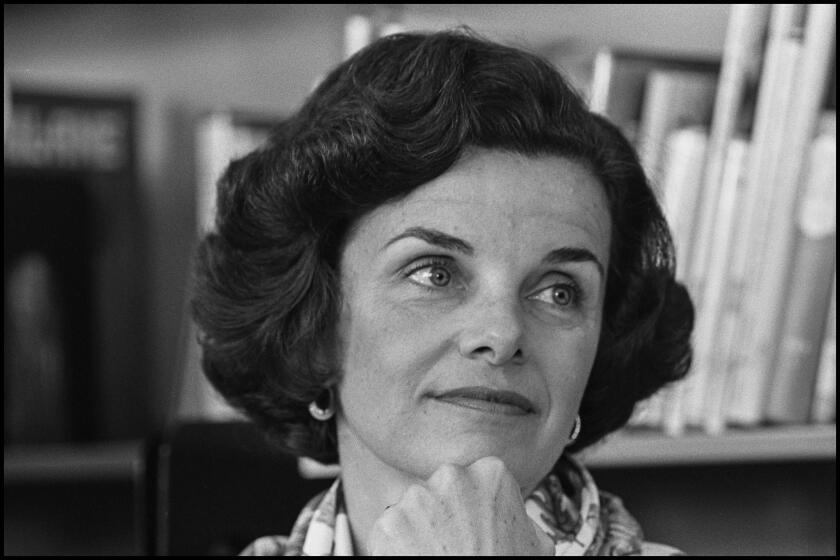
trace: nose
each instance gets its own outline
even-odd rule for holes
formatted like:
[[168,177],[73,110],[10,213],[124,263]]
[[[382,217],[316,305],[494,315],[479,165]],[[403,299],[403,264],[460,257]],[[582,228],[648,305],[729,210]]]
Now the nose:
[[471,359],[483,359],[493,365],[501,365],[511,361],[521,363],[525,358],[521,345],[524,332],[522,312],[517,302],[510,299],[495,298],[489,301],[478,302],[465,311],[464,327],[459,334],[459,349],[462,356]]

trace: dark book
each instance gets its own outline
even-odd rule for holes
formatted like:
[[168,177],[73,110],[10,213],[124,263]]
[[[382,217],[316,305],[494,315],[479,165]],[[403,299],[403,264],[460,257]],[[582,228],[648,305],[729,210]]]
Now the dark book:
[[135,102],[130,96],[79,95],[13,90],[11,120],[5,145],[4,172],[4,440],[5,444],[85,441],[138,436],[146,432],[148,374],[143,369],[145,323],[144,284],[145,263],[142,224],[135,168]]

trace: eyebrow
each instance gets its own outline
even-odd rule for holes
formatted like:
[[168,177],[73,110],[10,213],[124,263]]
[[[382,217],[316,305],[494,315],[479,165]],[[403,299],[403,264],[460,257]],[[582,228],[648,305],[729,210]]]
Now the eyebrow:
[[604,267],[593,253],[586,249],[574,247],[565,247],[551,251],[542,261],[548,264],[561,264],[569,262],[592,262],[596,267],[602,278],[605,276]]
[[474,248],[468,242],[444,233],[438,230],[419,227],[412,227],[391,239],[386,243],[385,248],[401,239],[412,237],[418,238],[432,245],[462,253],[469,256],[474,255]]
[[[419,227],[411,227],[389,240],[383,248],[388,247],[399,240],[412,237],[420,239],[432,245],[462,253],[469,256],[473,255],[475,251],[472,245],[463,240],[434,229]],[[575,247],[564,247],[550,251],[542,261],[546,264],[562,264],[570,262],[592,262],[603,278],[605,274],[604,267],[594,254],[587,249]]]

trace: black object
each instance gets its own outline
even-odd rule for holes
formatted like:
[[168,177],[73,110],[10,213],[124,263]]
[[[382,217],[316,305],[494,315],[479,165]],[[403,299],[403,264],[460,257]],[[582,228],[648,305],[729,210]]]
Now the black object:
[[4,145],[4,346],[7,350],[4,362],[4,444],[62,443],[143,438],[152,426],[151,383],[146,367],[145,339],[148,332],[146,296],[148,292],[144,220],[136,168],[136,103],[132,95],[12,88],[8,136]]
[[94,350],[97,337],[93,288],[94,254],[91,230],[92,201],[82,176],[52,171],[6,170],[4,175],[4,443],[48,443],[91,440],[97,435],[100,407]]
[[191,422],[174,425],[158,441],[150,441],[147,458],[146,528],[148,553],[159,555],[229,555],[238,553],[255,538],[267,535],[288,535],[301,509],[314,496],[330,486],[332,479],[305,479],[299,475],[297,458],[278,451],[252,423],[238,422]]

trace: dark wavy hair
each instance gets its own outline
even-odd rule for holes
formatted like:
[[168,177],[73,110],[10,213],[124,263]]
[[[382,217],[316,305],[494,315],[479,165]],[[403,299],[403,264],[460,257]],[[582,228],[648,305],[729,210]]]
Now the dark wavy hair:
[[556,155],[579,161],[598,177],[607,195],[612,225],[603,325],[595,362],[581,405],[582,431],[568,451],[580,450],[626,424],[637,402],[688,373],[694,309],[685,288],[674,280],[674,254],[669,229],[633,149],[615,126],[592,112],[551,64],[531,53],[485,40],[466,28],[430,34],[404,33],[380,39],[335,68],[295,114],[278,127],[263,147],[232,163],[218,183],[216,228],[201,241],[197,253],[192,309],[201,333],[204,371],[216,389],[235,407],[250,417],[288,452],[331,463],[338,459],[335,421],[319,422],[308,413],[308,404],[337,383],[340,374],[334,341],[341,296],[338,266],[347,229],[372,209],[405,196],[450,169],[469,147],[499,149],[529,156]]

